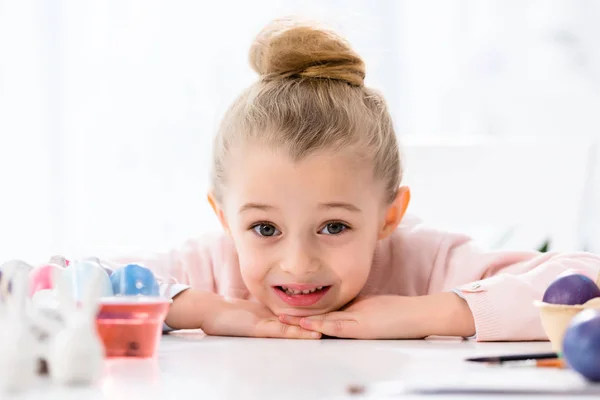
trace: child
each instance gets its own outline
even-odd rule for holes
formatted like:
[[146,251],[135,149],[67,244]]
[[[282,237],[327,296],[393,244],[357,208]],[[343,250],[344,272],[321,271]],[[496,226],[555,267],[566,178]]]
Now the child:
[[467,236],[434,230],[405,214],[411,194],[401,183],[402,171],[394,128],[385,101],[379,93],[364,86],[365,67],[360,57],[335,33],[288,21],[276,21],[260,33],[250,51],[251,64],[261,77],[238,97],[225,115],[215,141],[212,186],[208,199],[226,234],[192,240],[172,254],[144,260],[145,264],[159,273],[168,269],[173,285],[162,284],[163,291],[174,300],[165,322],[169,329],[200,328],[211,335],[299,338],[319,338],[323,335],[365,339],[394,338],[422,338],[432,335],[475,337],[480,341],[546,339],[533,301],[541,298],[547,285],[564,271],[575,270],[596,279],[600,270],[600,257],[584,253],[566,254],[527,252],[484,252],[475,247]]

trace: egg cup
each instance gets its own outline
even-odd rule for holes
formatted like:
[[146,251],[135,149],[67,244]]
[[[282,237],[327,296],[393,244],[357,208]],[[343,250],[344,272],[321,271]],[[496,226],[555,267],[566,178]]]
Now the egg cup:
[[563,345],[563,339],[566,331],[573,317],[585,309],[600,309],[600,298],[594,298],[581,305],[564,305],[547,303],[540,301],[534,301],[534,306],[540,310],[541,323],[546,334],[551,343],[554,352],[561,353]]

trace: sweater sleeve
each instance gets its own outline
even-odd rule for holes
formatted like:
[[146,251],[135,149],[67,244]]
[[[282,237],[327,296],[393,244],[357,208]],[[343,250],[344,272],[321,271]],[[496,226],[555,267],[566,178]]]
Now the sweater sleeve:
[[473,314],[476,328],[476,337],[478,341],[547,340],[540,321],[539,312],[533,305],[533,300],[541,300],[548,285],[561,274],[565,272],[574,272],[583,274],[597,281],[600,270],[600,256],[588,253],[551,253],[496,251],[485,251],[477,247],[468,237],[461,235],[447,234],[441,240],[430,282],[430,291],[453,290],[458,291],[468,304]]

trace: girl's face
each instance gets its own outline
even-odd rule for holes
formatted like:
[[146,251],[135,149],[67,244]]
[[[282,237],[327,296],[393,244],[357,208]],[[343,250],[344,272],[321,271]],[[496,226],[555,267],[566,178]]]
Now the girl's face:
[[214,207],[223,225],[233,238],[238,254],[242,277],[251,294],[275,313],[302,316],[316,315],[339,309],[358,295],[368,278],[377,241],[391,233],[400,221],[408,200],[408,190],[402,187],[395,202],[391,206],[385,202],[383,182],[374,179],[372,168],[352,159],[350,154],[317,153],[294,163],[285,152],[251,147],[232,154],[228,168],[228,180],[222,204]]

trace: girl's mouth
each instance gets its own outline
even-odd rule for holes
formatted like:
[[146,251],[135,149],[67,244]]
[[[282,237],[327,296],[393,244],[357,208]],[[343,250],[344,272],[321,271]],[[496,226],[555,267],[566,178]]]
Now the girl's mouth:
[[332,286],[298,285],[290,285],[288,286],[283,285],[279,286],[273,286],[275,293],[286,303],[291,306],[299,307],[306,306],[310,306],[315,304],[325,296],[325,295]]

